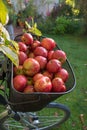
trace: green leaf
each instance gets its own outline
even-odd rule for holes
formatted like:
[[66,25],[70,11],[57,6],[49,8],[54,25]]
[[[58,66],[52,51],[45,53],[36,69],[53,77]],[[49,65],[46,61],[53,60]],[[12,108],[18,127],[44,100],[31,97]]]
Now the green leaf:
[[12,61],[14,65],[18,66],[19,65],[19,61],[18,54],[16,53],[11,49],[7,46],[3,44],[0,44],[0,51],[1,51]]
[[3,27],[2,23],[0,23],[0,36],[4,38],[5,39],[10,40],[10,36],[8,32],[4,26]]
[[42,35],[41,31],[36,28],[32,27],[33,28],[29,29],[29,33],[30,32],[38,36],[42,36]]
[[42,35],[41,31],[37,28],[37,23],[32,24],[33,26],[32,27],[27,23],[29,22],[25,21],[25,25],[27,26],[28,30],[28,32],[32,33],[38,36],[42,36]]
[[34,28],[37,28],[37,23],[35,23],[34,26]]
[[4,26],[8,21],[8,11],[5,5],[2,0],[0,0],[0,21]]
[[12,40],[10,40],[11,43],[13,47],[13,49],[18,55],[19,49],[18,43]]
[[27,21],[25,21],[25,24],[29,30],[31,28],[30,23],[29,25]]
[[10,37],[8,32],[0,22],[0,35],[3,40],[0,44],[0,51],[2,51],[13,63],[13,65],[14,63],[17,67],[19,63],[18,55],[19,49],[18,43],[12,40],[10,40]]

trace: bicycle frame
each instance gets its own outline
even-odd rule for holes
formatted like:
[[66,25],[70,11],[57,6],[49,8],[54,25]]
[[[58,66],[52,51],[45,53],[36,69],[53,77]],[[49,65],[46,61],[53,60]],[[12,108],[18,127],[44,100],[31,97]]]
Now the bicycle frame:
[[[9,105],[6,107],[6,110],[1,113],[0,113],[0,124],[3,124],[5,120],[8,119],[9,117],[13,118],[14,120],[19,121],[23,124],[25,125],[27,123],[27,127],[30,128],[32,127],[35,128],[35,130],[37,129],[37,127],[36,124],[38,124],[39,122],[38,118],[36,116],[35,113],[29,112],[28,116],[29,116],[30,119],[30,121],[26,121],[22,116],[22,114],[25,114],[25,113],[18,113],[11,110],[10,106]],[[33,121],[33,118],[36,118],[36,120],[34,121],[34,124],[31,123]],[[6,128],[4,128],[6,130]],[[31,122],[30,122],[31,121]],[[1,129],[0,129],[1,130]]]
[[[53,124],[50,125],[50,126],[42,128],[39,129],[38,126],[39,123],[40,125],[39,119],[37,114],[36,116],[36,112],[26,112],[28,113],[17,112],[11,111],[13,110],[9,107],[11,106],[7,106],[5,111],[3,111],[0,115],[0,125],[1,123],[0,128],[3,128],[1,129],[0,130],[9,130],[5,128],[4,127],[4,121],[10,117],[14,119],[15,121],[19,121],[22,125],[22,126],[27,127],[27,130],[48,130],[48,129],[50,130],[51,127],[53,127]],[[70,110],[65,105],[57,103],[53,103],[53,102],[49,104],[48,104],[46,108],[50,108],[48,109],[53,108],[51,109],[56,108],[62,110],[65,114],[66,115],[62,118],[63,119],[58,122],[56,123],[58,124],[54,123],[54,126],[59,126],[61,124],[67,120],[70,116]],[[55,117],[57,118],[56,115]],[[43,121],[42,123],[44,123]]]

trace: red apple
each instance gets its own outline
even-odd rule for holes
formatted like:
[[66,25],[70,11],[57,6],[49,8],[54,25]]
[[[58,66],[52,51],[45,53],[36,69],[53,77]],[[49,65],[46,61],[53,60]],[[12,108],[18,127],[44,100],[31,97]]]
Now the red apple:
[[52,59],[58,59],[58,60],[62,62],[60,63],[64,63],[65,62],[67,57],[66,58],[66,53],[64,51],[60,50],[55,50],[53,54],[52,55]]
[[33,76],[33,80],[34,82],[43,77],[43,74],[39,73],[38,73]]
[[55,75],[55,77],[59,77],[62,78],[63,81],[66,82],[69,76],[69,74],[67,70],[63,68],[61,68]]
[[19,58],[19,65],[23,65],[24,62],[27,58],[27,54],[25,52],[21,51],[19,51],[19,56],[18,54]]
[[62,79],[57,77],[53,79],[52,82],[52,91],[55,92],[65,92],[66,91],[66,87]]
[[14,76],[18,75],[23,74],[23,66],[21,65],[17,66],[19,67],[14,66],[13,69],[13,74]]
[[48,77],[44,76],[43,77],[39,79],[35,82],[34,87],[36,92],[50,92],[52,88],[52,84],[50,79]]
[[36,49],[34,51],[35,56],[40,56],[47,57],[48,53],[48,52],[45,48],[40,46],[41,47],[36,47]]
[[47,59],[45,57],[41,56],[36,56],[35,59],[36,60],[38,61],[40,65],[40,69],[44,69],[45,68],[47,63]]
[[48,61],[46,68],[49,72],[54,73],[58,72],[61,68],[61,62],[59,60],[55,59],[52,59]]
[[49,77],[52,81],[53,75],[53,73],[48,72],[50,71],[45,70],[43,73],[43,75]]
[[13,80],[13,85],[16,90],[21,92],[24,91],[25,86],[26,88],[27,82],[27,78],[23,75],[18,75],[14,77]]
[[51,38],[43,38],[41,42],[41,46],[42,46],[48,50],[48,51],[53,50],[56,46],[56,42]]
[[48,58],[47,56],[48,60],[50,60],[52,59],[52,56],[54,52],[54,50],[48,52]]
[[36,47],[40,46],[41,42],[40,44],[40,41],[36,40],[31,44],[31,48],[33,51]]
[[19,51],[22,51],[26,53],[27,49],[27,46],[22,42],[18,42],[19,47]]
[[33,42],[33,36],[29,33],[24,33],[21,38],[22,42],[23,42],[27,45],[31,45]]
[[38,73],[40,69],[40,65],[37,60],[36,60],[32,58],[28,58],[24,61],[23,65],[24,73],[29,76],[33,76],[37,73]]
[[30,93],[35,92],[34,89],[35,88],[31,85],[30,85],[26,86],[26,87],[23,92],[26,93]]

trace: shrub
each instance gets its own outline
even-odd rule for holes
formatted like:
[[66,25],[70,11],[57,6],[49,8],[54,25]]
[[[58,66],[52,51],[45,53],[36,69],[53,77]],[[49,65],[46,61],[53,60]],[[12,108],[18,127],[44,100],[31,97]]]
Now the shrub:
[[64,34],[66,32],[69,20],[65,17],[61,16],[62,17],[57,17],[56,21],[55,32],[55,33]]
[[72,17],[73,15],[72,8],[73,7],[64,3],[59,3],[61,4],[56,4],[51,12],[51,16],[54,20],[55,19],[59,16],[63,16]]
[[68,25],[66,32],[69,34],[75,34],[79,35],[80,34],[84,34],[85,31],[84,24],[83,20],[79,19],[70,19]]
[[54,33],[54,29],[55,23],[48,17],[45,19],[41,18],[41,19],[37,21],[38,27],[43,33],[48,33],[51,34],[49,33],[53,34]]
[[64,17],[60,16],[62,17],[57,17],[56,21],[55,32],[55,33],[60,34],[66,34],[64,33],[73,34],[83,34],[85,31],[84,27],[84,23],[83,20],[79,19],[81,20],[77,19],[71,19]]

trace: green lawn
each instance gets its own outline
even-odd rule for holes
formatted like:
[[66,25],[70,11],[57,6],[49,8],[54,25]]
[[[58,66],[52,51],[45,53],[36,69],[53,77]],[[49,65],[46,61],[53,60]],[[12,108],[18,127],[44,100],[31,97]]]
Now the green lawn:
[[[59,129],[64,130],[83,130],[83,126],[80,119],[80,114],[83,114],[84,116],[84,125],[87,127],[87,39],[86,37],[74,36],[64,35],[66,36],[54,36],[49,35],[49,37],[52,37],[58,44],[61,48],[61,49],[65,51],[69,60],[70,61],[76,76],[76,86],[74,90],[70,93],[59,98],[57,101],[62,103],[66,105],[70,108],[71,112],[71,116],[68,121],[61,125]],[[55,129],[56,130],[59,128]],[[87,128],[86,129],[84,130],[87,130]]]

